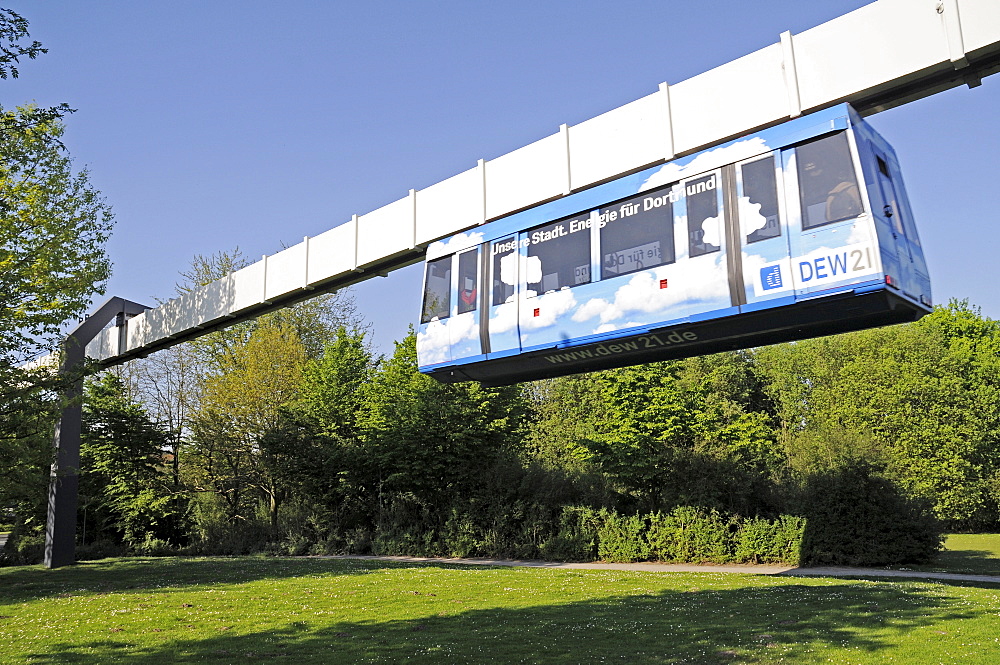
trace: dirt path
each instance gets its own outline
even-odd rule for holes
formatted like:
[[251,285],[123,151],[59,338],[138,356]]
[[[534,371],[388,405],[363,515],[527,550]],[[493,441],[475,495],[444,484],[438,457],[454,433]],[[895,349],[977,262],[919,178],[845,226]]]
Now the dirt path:
[[601,562],[575,563],[469,558],[441,558],[386,556],[331,556],[322,558],[372,560],[412,563],[440,563],[470,565],[602,570],[621,570],[655,572],[718,572],[769,575],[842,577],[875,577],[931,579],[955,581],[989,582],[1000,585],[1000,576],[870,568],[826,567],[804,568],[792,566],[757,565],[702,565],[647,563],[605,563]]

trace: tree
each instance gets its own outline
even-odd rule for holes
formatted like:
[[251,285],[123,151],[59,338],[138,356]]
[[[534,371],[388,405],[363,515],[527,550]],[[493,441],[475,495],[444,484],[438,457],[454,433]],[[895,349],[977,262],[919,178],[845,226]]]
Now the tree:
[[381,366],[372,383],[365,408],[360,415],[360,425],[364,432],[367,459],[370,465],[371,483],[367,488],[382,497],[406,494],[437,510],[445,509],[451,500],[473,491],[481,481],[484,473],[499,456],[519,446],[526,421],[526,405],[519,387],[485,388],[478,383],[442,384],[417,371],[416,337],[411,328],[410,334],[396,345],[394,355]]
[[59,402],[53,391],[60,383],[48,370],[27,371],[0,365],[0,511],[15,508],[18,525],[31,531],[45,522],[45,472],[51,462],[53,429],[56,421]]
[[47,53],[47,49],[43,47],[41,43],[36,40],[27,45],[21,45],[18,41],[28,37],[28,21],[12,10],[0,7],[0,79],[18,78],[19,72],[14,64],[19,63],[22,56],[26,56],[30,59],[35,59],[40,53]]
[[[58,377],[50,366],[22,367],[23,362],[56,349],[64,322],[83,315],[95,294],[102,294],[111,268],[104,249],[114,218],[97,190],[90,185],[87,170],[75,171],[61,140],[64,131],[61,118],[72,111],[64,104],[44,109],[32,105],[0,110],[0,478],[0,504],[7,507],[13,501],[26,505],[43,504],[47,465],[51,460],[51,429],[58,403],[52,396],[67,381],[76,381],[79,377]],[[22,57],[33,58],[46,51],[38,41],[26,42],[28,22],[10,9],[0,9],[0,78],[19,77],[17,66]]]
[[245,520],[252,516],[258,500],[266,500],[272,533],[277,533],[278,512],[287,490],[280,477],[272,471],[262,450],[262,439],[282,425],[282,410],[298,397],[307,353],[294,328],[281,319],[268,319],[255,328],[245,344],[236,346],[220,359],[220,372],[206,377],[200,401],[193,418],[193,434],[186,466],[189,479],[197,491],[211,492],[225,501],[229,521]]
[[[273,432],[281,430],[294,439],[312,434],[302,430],[294,417],[286,418],[284,413],[297,398],[297,391],[268,395],[261,378],[249,378],[254,371],[266,372],[267,351],[261,347],[261,339],[271,337],[280,327],[308,359],[321,359],[325,345],[334,341],[339,326],[354,329],[361,324],[351,291],[344,289],[216,331],[146,358],[130,362],[122,372],[152,415],[172,432],[171,448],[175,479],[195,487],[197,514],[220,529],[228,528],[215,522],[248,524],[254,516],[257,499],[267,494],[272,523],[276,524],[278,509],[288,489],[280,489],[284,465],[279,462],[280,455],[263,450],[265,439],[274,452],[284,445]],[[222,385],[231,386],[233,399],[239,402],[238,373],[260,389],[261,406],[270,400],[276,407],[269,427],[245,429],[237,436],[208,436],[208,432],[225,433],[233,418],[225,413]],[[175,286],[176,295],[183,295],[245,267],[249,262],[238,248],[209,255],[196,255]],[[261,489],[247,482],[253,468],[265,469],[271,489]],[[238,452],[247,445],[254,447],[253,467],[247,465]],[[211,493],[222,505],[220,516],[205,498]],[[247,367],[248,355],[258,355],[261,361]],[[280,342],[278,356],[287,348]],[[234,543],[242,537],[234,532]]]
[[376,370],[376,363],[366,341],[366,331],[341,326],[337,329],[333,340],[326,345],[320,358],[311,360],[304,369],[302,394],[296,410],[317,426],[320,432],[345,439],[356,439],[358,435],[356,423],[358,413],[365,401],[365,392]]
[[167,433],[156,426],[141,407],[127,398],[125,385],[115,374],[106,373],[97,380],[88,383],[84,402],[81,450],[81,497],[85,512],[84,519],[80,521],[90,541],[103,537],[122,541],[134,546],[154,537],[164,539],[178,536],[169,532],[172,491],[167,475],[162,470]]
[[534,418],[527,435],[527,455],[529,460],[548,470],[562,470],[578,473],[584,473],[592,469],[591,454],[583,442],[592,438],[607,408],[600,389],[601,385],[594,374],[581,374],[537,381],[526,387]]
[[691,396],[683,391],[675,379],[681,363],[668,361],[606,371],[595,375],[606,410],[595,431],[584,443],[598,462],[602,470],[615,480],[621,490],[635,498],[643,511],[659,508],[664,499],[664,493],[672,491],[674,472],[684,451],[693,449],[696,437]]
[[912,324],[870,330],[763,349],[756,354],[778,408],[783,441],[792,467],[804,475],[830,471],[859,460],[885,468],[885,475],[912,496],[922,497],[932,503],[936,516],[958,525],[973,520],[996,519],[997,503],[991,487],[1000,465],[998,433],[1000,426],[1000,327],[963,302],[953,302]]
[[325,549],[354,549],[344,542],[346,533],[365,528],[368,514],[355,484],[358,480],[357,470],[362,466],[362,451],[357,423],[357,414],[364,404],[376,363],[365,339],[365,331],[341,327],[327,344],[321,357],[309,359],[304,368],[301,387],[297,397],[279,409],[277,424],[260,438],[261,461],[277,486],[282,487],[286,497],[280,523],[282,546],[287,552],[302,553],[311,545],[322,542]]
[[190,345],[179,344],[142,359],[131,361],[110,370],[125,384],[132,399],[141,403],[150,417],[166,434],[165,448],[172,489],[171,532],[180,533],[183,527],[181,516],[186,513],[187,500],[180,474],[182,450],[190,436],[192,412],[197,401],[201,378],[199,368]]
[[765,391],[765,382],[751,353],[739,351],[687,358],[680,362],[677,372],[678,387],[690,395],[696,405],[695,416],[695,448],[710,453],[720,459],[730,460],[750,470],[767,476],[782,464],[783,458],[775,440],[776,421],[773,403]]
[[782,461],[774,440],[773,415],[750,355],[729,353],[677,361],[661,362],[602,372],[593,375],[602,409],[590,435],[581,441],[601,470],[615,481],[626,502],[622,505],[642,511],[668,510],[679,505],[697,505],[746,514],[772,513],[775,509],[772,487],[772,466]]
[[0,357],[11,365],[27,360],[41,350],[51,349],[58,341],[64,321],[83,315],[96,293],[102,294],[111,271],[104,244],[110,233],[113,217],[110,209],[90,183],[87,171],[73,172],[71,161],[59,142],[64,127],[57,118],[29,106],[0,111]]

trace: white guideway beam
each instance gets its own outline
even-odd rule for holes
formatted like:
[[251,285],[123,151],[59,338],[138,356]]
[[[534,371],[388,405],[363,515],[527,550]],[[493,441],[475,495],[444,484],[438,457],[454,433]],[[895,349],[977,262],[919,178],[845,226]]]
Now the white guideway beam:
[[964,84],[975,87],[984,76],[1000,71],[1000,0],[880,0],[797,35],[785,31],[774,44],[679,83],[659,86],[656,92],[574,126],[562,124],[556,133],[421,190],[412,190],[403,198],[316,236],[125,322],[124,329],[108,328],[87,347],[87,355],[111,366],[248,318],[418,262],[428,243],[509,214],[792,118],[847,100],[865,116]]

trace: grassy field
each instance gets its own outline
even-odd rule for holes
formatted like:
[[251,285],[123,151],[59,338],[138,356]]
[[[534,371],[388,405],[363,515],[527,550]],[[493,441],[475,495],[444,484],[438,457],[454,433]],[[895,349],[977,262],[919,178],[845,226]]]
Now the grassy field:
[[963,573],[1000,576],[1000,534],[951,534],[946,537],[944,550],[933,564],[913,567],[922,570]]
[[0,663],[241,663],[553,663],[566,664],[603,663],[1000,663],[1000,584],[945,584],[934,582],[778,577],[716,573],[676,574],[612,571],[492,568],[337,560],[245,558],[221,559],[110,559],[51,571],[36,567],[0,569]]

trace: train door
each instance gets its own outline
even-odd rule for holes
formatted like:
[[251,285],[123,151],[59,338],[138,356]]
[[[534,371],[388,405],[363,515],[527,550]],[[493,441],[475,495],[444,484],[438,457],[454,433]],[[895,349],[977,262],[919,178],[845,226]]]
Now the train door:
[[520,341],[518,331],[518,304],[519,261],[518,240],[516,235],[510,235],[493,241],[487,244],[489,254],[485,257],[490,288],[485,303],[488,329],[484,335],[484,351],[490,359],[518,353],[520,349]]
[[792,278],[797,298],[805,298],[880,278],[881,264],[871,218],[866,212],[864,193],[859,183],[855,148],[847,131],[839,131],[803,143],[782,152],[786,190],[786,208],[789,218]]
[[448,320],[451,314],[452,294],[452,275],[454,259],[453,254],[425,262],[424,289],[419,327],[417,333],[417,342],[418,360],[420,365],[434,365],[451,361],[453,357],[448,328]]
[[788,298],[790,302],[794,294],[788,229],[784,200],[780,194],[783,190],[780,153],[774,152],[735,164],[736,205],[738,237],[742,251],[742,266],[745,310],[752,310],[762,306],[773,306],[776,299]]
[[917,290],[911,292],[924,304],[930,306],[932,302],[931,286],[928,269],[910,205],[908,199],[900,168],[894,154],[890,151],[887,155],[889,169],[898,199],[898,206],[904,222],[904,227],[915,277],[918,283]]
[[889,273],[890,279],[897,280],[894,284],[916,298],[922,293],[916,273],[912,250],[919,247],[911,247],[910,232],[916,237],[916,233],[911,220],[907,219],[909,210],[904,210],[905,197],[900,195],[901,181],[897,164],[889,155],[872,144],[872,150],[876,164],[876,177],[882,198],[883,205],[881,210],[873,210],[873,215],[880,215],[890,228],[895,249],[895,257],[898,262],[898,273]]
[[453,298],[452,319],[448,327],[453,361],[469,359],[482,354],[482,345],[480,333],[480,251],[479,246],[456,254],[453,268],[455,275],[453,282]]
[[677,267],[681,283],[668,287],[677,290],[675,315],[695,321],[718,317],[735,304],[730,289],[728,252],[730,248],[726,232],[726,207],[724,203],[722,169],[681,181],[674,191],[680,194],[674,208],[675,218],[680,221],[687,235],[686,257],[679,253]]

